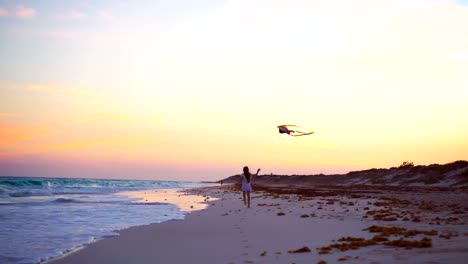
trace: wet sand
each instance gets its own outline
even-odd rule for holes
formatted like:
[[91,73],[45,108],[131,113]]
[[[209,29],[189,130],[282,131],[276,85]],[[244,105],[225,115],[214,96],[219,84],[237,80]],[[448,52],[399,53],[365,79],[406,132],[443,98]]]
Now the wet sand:
[[[244,207],[238,187],[234,185],[193,189],[183,193],[143,192],[132,194],[148,202],[167,202],[184,204],[181,208],[194,210],[182,220],[131,228],[121,231],[119,236],[101,240],[62,258],[49,262],[54,263],[318,263],[322,261],[329,263],[343,262],[348,263],[465,263],[468,258],[468,195],[465,190],[455,189],[450,191],[426,188],[394,188],[388,189],[353,187],[289,188],[284,186],[254,187],[255,191],[252,195],[252,208],[248,209]],[[209,206],[205,209],[194,206],[200,203]]]

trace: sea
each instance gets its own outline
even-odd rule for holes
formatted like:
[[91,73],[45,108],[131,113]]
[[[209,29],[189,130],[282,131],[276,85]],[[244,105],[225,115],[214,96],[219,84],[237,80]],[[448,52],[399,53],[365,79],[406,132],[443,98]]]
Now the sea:
[[174,204],[162,203],[138,203],[136,199],[121,195],[116,193],[127,191],[162,189],[181,189],[205,186],[207,184],[194,182],[130,180],[82,179],[58,178],[17,177],[0,177],[0,263],[38,263],[59,256],[102,238],[118,235],[117,231],[134,226],[144,225],[172,220],[183,219],[186,213],[181,211]]

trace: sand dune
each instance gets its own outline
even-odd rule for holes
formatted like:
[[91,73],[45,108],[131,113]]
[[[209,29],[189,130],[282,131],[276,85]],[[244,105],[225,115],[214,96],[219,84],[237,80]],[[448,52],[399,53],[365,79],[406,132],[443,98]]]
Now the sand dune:
[[[397,167],[386,169],[374,169],[350,172],[346,174],[324,175],[325,174],[311,175],[260,175],[255,178],[255,183],[265,186],[288,186],[307,187],[321,185],[335,185],[354,186],[359,185],[394,186],[409,186],[446,187],[468,187],[468,161],[457,161],[443,165],[435,164],[424,166],[414,166],[410,165]],[[237,183],[239,178],[238,174],[222,180],[225,183]]]

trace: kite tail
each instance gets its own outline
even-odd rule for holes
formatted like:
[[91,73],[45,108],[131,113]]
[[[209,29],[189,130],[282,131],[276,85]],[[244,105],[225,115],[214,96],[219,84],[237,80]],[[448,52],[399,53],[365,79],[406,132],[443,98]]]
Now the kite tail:
[[300,134],[295,135],[290,135],[293,136],[300,136],[311,135],[315,133],[313,132],[305,132],[295,131],[295,132]]
[[295,131],[296,133],[305,134],[314,134],[313,130],[312,132],[305,132],[299,131]]

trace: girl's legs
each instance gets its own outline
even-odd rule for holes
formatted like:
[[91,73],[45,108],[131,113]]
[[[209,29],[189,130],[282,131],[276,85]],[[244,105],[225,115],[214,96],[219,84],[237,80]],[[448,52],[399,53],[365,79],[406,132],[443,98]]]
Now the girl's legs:
[[251,191],[247,192],[247,200],[248,208],[250,208],[250,192]]
[[246,193],[247,192],[243,191],[243,198],[244,206],[248,205],[247,204],[246,199]]

